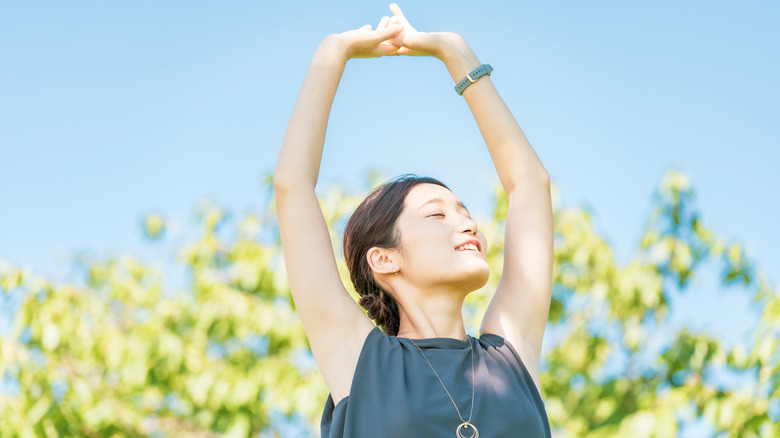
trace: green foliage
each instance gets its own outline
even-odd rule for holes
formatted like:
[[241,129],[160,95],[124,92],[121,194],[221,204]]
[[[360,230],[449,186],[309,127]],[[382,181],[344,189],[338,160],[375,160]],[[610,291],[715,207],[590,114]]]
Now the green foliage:
[[[0,291],[22,301],[10,333],[0,338],[0,376],[19,385],[16,391],[0,393],[0,437],[65,436],[145,436],[161,432],[166,436],[256,436],[260,431],[272,436],[281,434],[274,415],[295,415],[315,430],[328,391],[311,358],[308,345],[287,286],[271,203],[264,216],[248,215],[233,226],[234,238],[219,237],[229,222],[227,213],[207,203],[198,207],[196,221],[201,231],[197,239],[178,248],[177,260],[188,269],[191,284],[187,291],[169,291],[159,271],[129,256],[82,262],[84,285],[56,284],[0,261]],[[557,188],[553,185],[555,235],[554,284],[549,329],[561,338],[543,353],[542,390],[554,435],[601,437],[675,437],[680,423],[704,418],[727,436],[780,436],[778,420],[769,416],[770,402],[780,403],[780,297],[736,243],[728,243],[707,227],[693,207],[694,193],[686,177],[672,169],[661,182],[637,254],[627,266],[616,265],[610,246],[594,231],[589,212],[557,206]],[[714,335],[683,329],[664,339],[661,328],[667,327],[672,286],[684,291],[706,261],[722,262],[721,285],[742,284],[762,311],[750,344],[725,349]],[[493,216],[479,223],[490,241],[488,260],[494,274],[484,289],[468,296],[465,313],[468,330],[474,334],[500,277],[507,198],[498,186]],[[321,199],[342,278],[355,299],[340,247],[344,222],[365,193],[348,193],[334,186]],[[753,384],[736,389],[722,389],[708,376],[718,369],[754,375]],[[148,240],[163,243],[167,225],[164,216],[151,213],[141,223]],[[370,174],[369,180],[374,186],[382,179]]]
[[[647,436],[664,437],[675,436],[680,422],[703,418],[729,437],[780,436],[780,426],[769,418],[769,400],[780,395],[780,352],[776,347],[780,332],[779,294],[767,284],[763,274],[755,275],[756,267],[746,260],[740,245],[726,243],[705,227],[693,207],[694,194],[685,176],[671,169],[665,176],[656,194],[654,209],[635,258],[625,267],[616,266],[609,247],[594,231],[587,212],[554,208],[556,239],[553,302],[550,323],[565,330],[566,336],[551,349],[544,352],[543,392],[551,423],[567,436]],[[741,344],[727,351],[713,335],[682,329],[663,345],[660,356],[650,345],[663,339],[660,334],[667,322],[672,284],[684,291],[694,276],[696,268],[708,260],[720,261],[724,266],[721,284],[728,285],[738,281],[754,290],[754,300],[764,311],[755,329],[753,342],[748,352]],[[754,385],[736,390],[722,390],[706,376],[723,369],[759,376]],[[604,365],[611,360],[610,372],[605,375]]]
[[[327,390],[316,368],[295,366],[308,351],[306,339],[285,284],[278,243],[260,243],[256,237],[261,225],[259,217],[249,215],[240,222],[236,239],[227,244],[219,241],[216,234],[225,214],[209,204],[198,209],[201,237],[179,249],[177,257],[191,271],[191,291],[163,296],[163,280],[159,272],[130,257],[113,257],[107,260],[84,263],[85,286],[58,285],[5,265],[0,271],[1,290],[24,297],[23,302],[14,319],[12,334],[2,337],[0,374],[19,382],[18,394],[0,394],[0,436],[148,436],[160,429],[168,436],[250,436],[270,427],[271,407],[287,415],[297,413],[309,419],[318,415]],[[143,221],[153,229],[144,231],[152,238],[163,226],[156,219]]]

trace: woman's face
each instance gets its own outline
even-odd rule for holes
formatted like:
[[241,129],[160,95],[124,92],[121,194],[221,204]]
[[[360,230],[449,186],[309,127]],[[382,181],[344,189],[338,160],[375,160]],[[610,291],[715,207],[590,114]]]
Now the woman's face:
[[451,191],[444,187],[435,184],[423,183],[415,186],[406,197],[403,210],[396,223],[400,236],[401,246],[399,267],[404,273],[405,279],[422,287],[448,284],[467,293],[486,285],[489,275],[489,268],[486,261],[487,241],[483,233],[478,231],[476,222],[472,220],[468,211]]

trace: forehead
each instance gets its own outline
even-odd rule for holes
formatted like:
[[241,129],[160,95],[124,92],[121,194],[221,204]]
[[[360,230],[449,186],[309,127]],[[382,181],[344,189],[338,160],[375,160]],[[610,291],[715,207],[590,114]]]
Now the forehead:
[[423,183],[415,186],[408,194],[405,201],[405,205],[413,210],[416,210],[430,200],[438,198],[449,204],[459,204],[460,202],[456,196],[448,189],[437,184]]

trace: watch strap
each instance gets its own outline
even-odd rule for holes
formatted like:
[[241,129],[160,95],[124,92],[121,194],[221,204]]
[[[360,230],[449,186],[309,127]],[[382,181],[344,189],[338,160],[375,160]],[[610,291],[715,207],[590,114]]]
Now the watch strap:
[[492,66],[488,64],[482,64],[481,66],[475,69],[469,73],[454,87],[456,92],[461,96],[465,89],[481,77],[485,75],[491,76],[489,75],[493,70]]

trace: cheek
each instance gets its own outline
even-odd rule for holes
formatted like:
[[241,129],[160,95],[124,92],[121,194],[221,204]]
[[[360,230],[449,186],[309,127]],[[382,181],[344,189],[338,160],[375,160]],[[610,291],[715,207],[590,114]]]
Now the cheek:
[[486,236],[480,231],[478,231],[477,238],[480,242],[483,254],[486,254],[488,249],[488,244]]
[[407,234],[403,243],[404,257],[407,264],[426,265],[425,269],[429,269],[434,265],[442,265],[442,257],[455,254],[454,248],[450,248],[451,242],[450,237],[434,227],[420,227],[413,233]]

